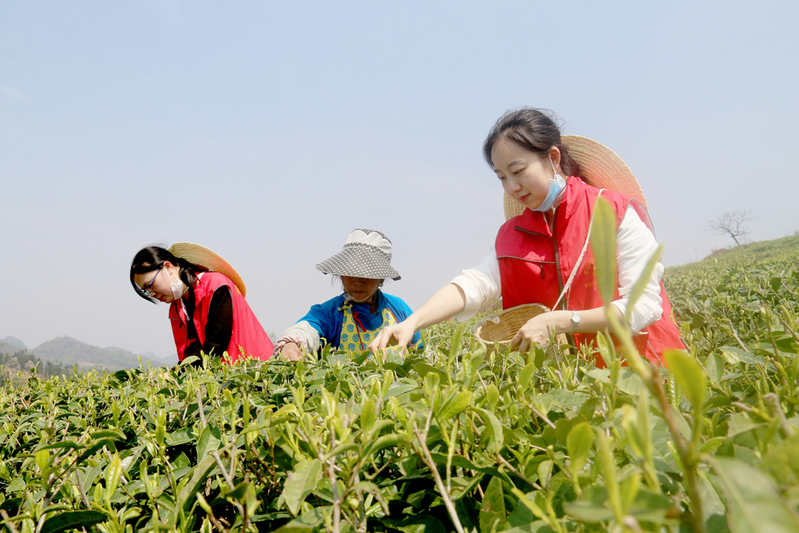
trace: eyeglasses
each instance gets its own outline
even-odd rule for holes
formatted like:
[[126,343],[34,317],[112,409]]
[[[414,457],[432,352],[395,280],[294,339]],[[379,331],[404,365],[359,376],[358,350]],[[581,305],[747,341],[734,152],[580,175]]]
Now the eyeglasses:
[[143,286],[142,287],[142,291],[150,296],[153,291],[153,285],[158,275],[162,269],[163,265],[157,269],[156,275],[152,278],[151,282]]

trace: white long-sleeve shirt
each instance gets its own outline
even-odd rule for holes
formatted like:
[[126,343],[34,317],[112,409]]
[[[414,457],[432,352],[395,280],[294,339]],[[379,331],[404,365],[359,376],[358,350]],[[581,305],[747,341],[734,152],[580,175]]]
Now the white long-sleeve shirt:
[[[628,208],[617,230],[617,244],[616,257],[620,299],[611,303],[625,314],[629,295],[649,260],[658,248],[658,244],[653,234],[640,218],[634,208]],[[465,270],[451,282],[461,287],[466,297],[466,307],[455,318],[462,321],[471,317],[483,306],[498,299],[502,295],[498,260],[494,247],[477,267]],[[660,296],[660,283],[664,269],[663,264],[659,262],[654,269],[643,293],[634,304],[630,320],[630,326],[635,333],[639,333],[645,328],[660,319],[662,315],[662,300]]]

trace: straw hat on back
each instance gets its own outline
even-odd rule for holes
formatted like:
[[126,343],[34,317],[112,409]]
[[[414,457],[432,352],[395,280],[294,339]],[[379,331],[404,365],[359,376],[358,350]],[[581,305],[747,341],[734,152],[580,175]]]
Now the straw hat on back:
[[[600,143],[588,138],[575,135],[562,135],[561,140],[567,146],[569,155],[580,165],[581,175],[589,185],[599,188],[618,192],[631,197],[638,201],[646,207],[646,201],[640,186],[632,172],[624,162],[614,151]],[[522,214],[526,207],[504,193],[504,211],[506,220]]]
[[174,243],[168,250],[175,256],[186,260],[192,263],[206,268],[210,271],[218,272],[223,274],[229,278],[235,284],[242,296],[246,297],[246,287],[241,277],[233,267],[223,258],[218,254],[207,248],[198,244],[186,242]]

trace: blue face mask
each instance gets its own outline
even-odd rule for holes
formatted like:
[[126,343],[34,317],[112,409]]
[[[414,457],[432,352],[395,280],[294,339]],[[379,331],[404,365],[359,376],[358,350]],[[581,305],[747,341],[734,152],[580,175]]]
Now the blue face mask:
[[566,184],[564,179],[555,169],[551,159],[550,160],[555,174],[554,178],[550,180],[546,197],[540,205],[536,208],[531,208],[533,211],[546,212],[552,209],[555,203],[561,195],[565,188]]

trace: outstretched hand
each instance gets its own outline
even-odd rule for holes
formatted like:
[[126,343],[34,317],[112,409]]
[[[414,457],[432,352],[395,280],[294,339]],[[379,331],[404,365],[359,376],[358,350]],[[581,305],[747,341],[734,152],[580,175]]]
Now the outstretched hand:
[[527,321],[518,331],[511,341],[511,348],[521,353],[526,353],[535,343],[543,347],[548,345],[553,334],[558,332],[556,329],[556,323],[560,316],[561,312],[547,312],[536,316]]
[[283,346],[280,353],[282,358],[288,361],[298,361],[302,359],[302,350],[296,343],[290,342]]
[[404,354],[407,346],[411,340],[415,332],[415,328],[407,321],[389,326],[383,329],[369,345],[368,348],[374,355],[381,351],[385,357],[385,349],[391,345],[399,345],[400,353]]

